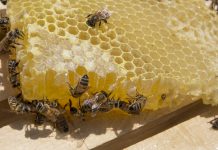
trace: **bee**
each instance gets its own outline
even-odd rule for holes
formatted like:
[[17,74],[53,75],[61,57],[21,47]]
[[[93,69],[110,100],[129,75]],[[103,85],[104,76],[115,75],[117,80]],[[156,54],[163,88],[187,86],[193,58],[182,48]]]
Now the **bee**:
[[215,118],[209,122],[212,126],[212,128],[217,130],[218,128],[218,118]]
[[51,121],[54,122],[56,122],[57,118],[55,117],[61,114],[60,113],[57,109],[53,108],[52,108],[46,103],[42,100],[41,100],[37,102],[35,108],[36,106],[36,111],[43,115]]
[[13,88],[21,86],[20,85],[20,83],[17,76],[19,75],[19,73],[15,73],[9,76],[9,80],[12,85]]
[[49,104],[45,103],[44,101],[40,100],[41,101],[36,101],[34,102],[36,109],[37,112],[44,116],[50,121],[54,123],[55,123],[55,125],[59,131],[63,132],[67,132],[68,130],[68,125],[66,120],[62,113],[57,109],[55,108],[50,107]]
[[5,5],[7,4],[7,0],[1,0],[1,2],[4,6]]
[[111,15],[111,14],[106,8],[101,10],[100,10],[94,13],[95,14],[90,14],[85,18],[89,18],[88,19],[86,22],[87,25],[91,27],[95,27],[96,23],[99,22],[99,26],[101,26],[101,21],[105,22],[106,23],[107,23],[107,19],[109,19]]
[[82,113],[86,113],[91,112],[93,117],[94,116],[95,116],[97,112],[101,106],[103,104],[107,102],[108,100],[108,96],[111,94],[108,94],[104,91],[100,91],[102,92],[95,93],[94,96],[90,97],[92,98],[86,99],[83,103],[81,107],[80,102],[79,100],[80,109]]
[[5,37],[4,37],[0,43],[0,53],[5,53],[10,51],[10,48],[16,48],[15,45],[21,45],[21,44],[16,42],[16,39],[23,39],[24,35],[24,33],[18,29],[16,28],[15,30],[11,31],[9,31]]
[[4,17],[0,18],[0,27],[2,30],[3,31],[7,33],[9,31],[10,27],[10,21],[8,17]]
[[218,0],[210,0],[212,1],[210,5],[210,9],[215,10],[218,12]]
[[11,74],[15,74],[16,72],[16,67],[18,66],[19,62],[18,60],[18,62],[15,60],[9,60],[8,63],[8,72]]
[[21,92],[20,94],[19,94],[16,96],[10,96],[8,99],[8,103],[11,110],[17,113],[25,113],[32,112],[32,109],[30,103],[24,102],[22,96]]
[[83,93],[87,91],[89,82],[89,78],[88,75],[83,75],[82,77],[77,84],[75,88],[71,88],[73,87],[68,83],[69,89],[72,96],[76,98],[80,97]]
[[134,101],[132,102],[129,101],[128,113],[129,112],[131,114],[139,114],[141,112],[145,105],[147,100],[147,98],[137,92],[136,96],[132,98],[130,98]]

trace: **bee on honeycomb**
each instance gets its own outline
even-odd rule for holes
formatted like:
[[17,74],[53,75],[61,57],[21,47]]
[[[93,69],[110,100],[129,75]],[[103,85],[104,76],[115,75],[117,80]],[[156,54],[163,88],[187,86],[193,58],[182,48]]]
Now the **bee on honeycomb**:
[[86,20],[87,25],[91,27],[95,27],[96,23],[99,22],[99,26],[101,26],[101,21],[104,21],[102,22],[107,23],[107,20],[110,18],[111,14],[108,10],[109,9],[104,8],[104,9],[97,11],[93,14],[89,14],[86,18],[88,18],[87,22]]

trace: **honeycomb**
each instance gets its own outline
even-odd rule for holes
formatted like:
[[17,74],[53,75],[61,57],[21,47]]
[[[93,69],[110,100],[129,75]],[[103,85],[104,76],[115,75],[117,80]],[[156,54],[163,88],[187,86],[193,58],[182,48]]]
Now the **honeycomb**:
[[[205,103],[218,104],[218,47],[218,17],[215,11],[211,11],[204,3],[203,0],[193,0],[189,1],[181,0],[145,0],[115,0],[78,0],[11,0],[8,4],[7,12],[12,22],[12,28],[21,28],[25,33],[25,38],[23,42],[23,46],[16,49],[16,59],[20,60],[19,68],[20,72],[21,88],[24,97],[28,100],[48,98],[49,99],[58,99],[61,104],[65,104],[70,98],[76,106],[78,99],[73,98],[70,94],[67,84],[67,82],[75,86],[80,78],[85,74],[89,75],[90,85],[88,92],[81,97],[86,98],[91,94],[103,90],[107,92],[112,92],[111,97],[127,100],[128,95],[134,96],[137,91],[148,98],[146,109],[156,109],[168,106],[173,106],[185,101],[203,99]],[[107,24],[103,23],[99,28],[98,24],[94,29],[86,25],[86,16],[104,8],[107,8],[112,14]],[[163,101],[163,95],[166,95]]]

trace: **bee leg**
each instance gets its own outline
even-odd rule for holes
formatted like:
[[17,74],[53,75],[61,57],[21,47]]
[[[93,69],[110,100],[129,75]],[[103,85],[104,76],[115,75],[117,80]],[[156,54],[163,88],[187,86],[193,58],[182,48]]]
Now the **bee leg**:
[[90,17],[92,14],[90,14],[86,16],[86,18]]
[[70,98],[68,103],[64,105],[64,109],[69,105],[70,101]]
[[22,44],[15,42],[13,43],[17,45],[22,45]]
[[99,23],[99,28],[101,25],[101,20]]
[[106,19],[102,20],[105,22],[103,23],[108,23]]

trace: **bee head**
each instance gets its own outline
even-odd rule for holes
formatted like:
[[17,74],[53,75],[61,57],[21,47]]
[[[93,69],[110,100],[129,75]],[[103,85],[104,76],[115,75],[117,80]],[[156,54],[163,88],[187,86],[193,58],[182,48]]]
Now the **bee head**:
[[78,111],[75,107],[71,107],[70,110],[70,111],[72,114],[76,114]]
[[88,79],[88,75],[86,73],[82,78]]

